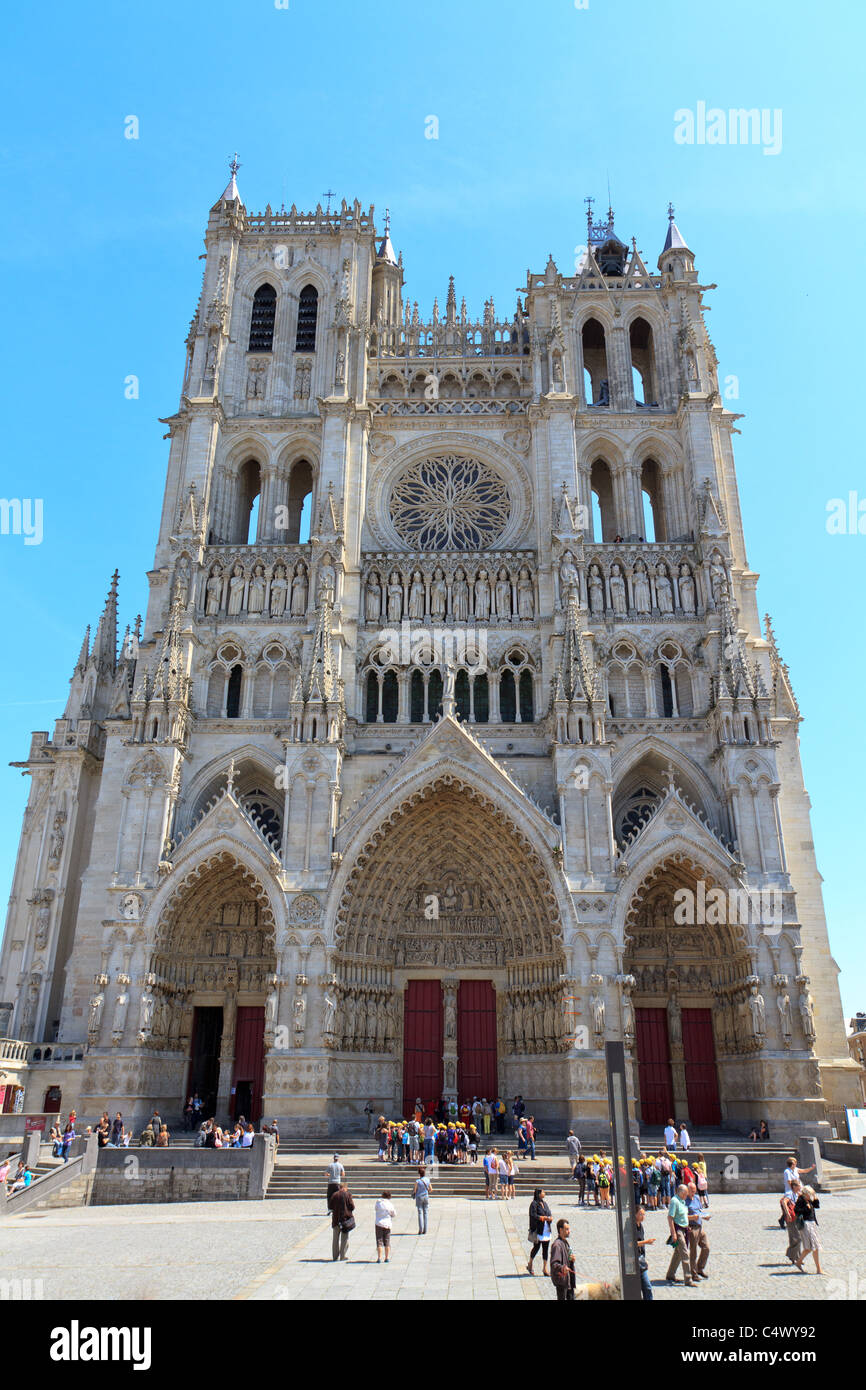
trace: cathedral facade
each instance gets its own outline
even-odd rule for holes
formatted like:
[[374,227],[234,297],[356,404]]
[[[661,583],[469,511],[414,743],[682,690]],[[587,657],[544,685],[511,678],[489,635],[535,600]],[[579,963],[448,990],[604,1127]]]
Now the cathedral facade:
[[324,1133],[357,1122],[367,1102],[393,1116],[415,1100],[521,1095],[546,1122],[606,1128],[605,1039],[625,1040],[635,1117],[645,1129],[676,1119],[742,1130],[764,1117],[776,1133],[821,1133],[831,1111],[859,1097],[828,940],[798,749],[799,709],[768,618],[762,628],[741,523],[731,439],[737,417],[723,406],[694,257],[670,215],[656,272],[617,236],[612,215],[587,225],[587,248],[572,272],[529,272],[513,317],[470,316],[453,289],[427,320],[405,297],[402,257],[360,204],[247,213],[233,173],[208,218],[203,288],[189,332],[180,406],[167,421],[171,445],[146,618],[118,642],[117,576],[94,636],[84,641],[54,734],[35,732],[24,769],[31,779],[0,965],[0,1044],[29,1112],[75,1103],[80,1114],[175,1115],[196,1089],[212,1113],[278,1118],[295,1132]]

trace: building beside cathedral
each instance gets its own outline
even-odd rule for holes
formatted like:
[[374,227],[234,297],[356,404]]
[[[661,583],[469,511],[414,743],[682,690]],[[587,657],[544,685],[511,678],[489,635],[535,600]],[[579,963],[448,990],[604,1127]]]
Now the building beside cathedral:
[[0,965],[0,1068],[6,1108],[176,1116],[195,1089],[218,1115],[277,1116],[297,1133],[334,1130],[358,1120],[367,1101],[393,1116],[416,1098],[521,1095],[547,1123],[606,1128],[605,1039],[626,1040],[636,1116],[644,1127],[675,1118],[744,1130],[763,1116],[776,1134],[821,1133],[831,1112],[860,1100],[827,933],[798,748],[799,709],[768,619],[762,629],[741,523],[732,445],[736,418],[721,401],[694,256],[671,217],[655,274],[615,233],[613,215],[588,225],[588,249],[574,273],[530,270],[513,316],[471,316],[454,291],[425,320],[405,296],[402,258],[359,202],[333,210],[248,213],[233,177],[208,216],[204,281],[188,337],[180,405],[167,422],[172,440],[145,622],[118,642],[117,575],[94,636],[83,639],[63,717],[33,738],[25,769],[31,779]]

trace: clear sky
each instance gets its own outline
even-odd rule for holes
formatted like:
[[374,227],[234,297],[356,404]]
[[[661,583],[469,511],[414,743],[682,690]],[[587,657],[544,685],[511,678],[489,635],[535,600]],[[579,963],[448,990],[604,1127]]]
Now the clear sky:
[[[866,1005],[860,842],[864,778],[862,593],[866,536],[827,534],[827,501],[866,493],[863,444],[853,405],[863,400],[862,312],[855,298],[864,271],[863,5],[852,0],[828,8],[791,0],[683,5],[672,1],[440,0],[436,5],[320,0],[153,0],[137,5],[79,2],[8,8],[3,21],[5,58],[0,127],[4,409],[1,496],[44,499],[43,541],[0,535],[4,651],[0,680],[0,895],[8,896],[27,785],[6,762],[26,757],[31,729],[53,729],[87,622],[96,623],[113,569],[118,566],[123,624],[144,608],[168,453],[159,419],[177,408],[187,328],[198,297],[206,213],[227,182],[227,159],[239,150],[241,194],[251,212],[284,202],[311,209],[327,190],[392,212],[392,239],[405,260],[406,292],[426,315],[453,273],[471,314],[492,294],[499,314],[510,314],[527,268],[542,271],[549,251],[567,272],[584,237],[586,194],[604,209],[609,181],[618,232],[656,264],[671,199],[704,283],[716,282],[709,322],[723,377],[736,377],[739,396],[727,404],[744,413],[736,455],[749,556],[804,713],[802,752],[831,934],[847,1016]],[[713,108],[766,110],[765,138],[757,144],[710,143]],[[694,144],[677,142],[688,132],[683,110],[695,114]],[[125,398],[124,381],[139,377],[139,399]],[[139,139],[124,138],[135,115]]]

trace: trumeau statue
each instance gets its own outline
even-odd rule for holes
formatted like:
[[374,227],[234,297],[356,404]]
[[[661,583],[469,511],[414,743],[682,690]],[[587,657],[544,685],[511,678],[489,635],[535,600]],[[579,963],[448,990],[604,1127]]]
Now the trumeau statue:
[[765,1033],[765,1004],[763,996],[759,992],[758,982],[753,982],[750,987],[750,995],[747,1001],[747,1005],[751,1015],[752,1027],[753,1032],[756,1037],[762,1037]]

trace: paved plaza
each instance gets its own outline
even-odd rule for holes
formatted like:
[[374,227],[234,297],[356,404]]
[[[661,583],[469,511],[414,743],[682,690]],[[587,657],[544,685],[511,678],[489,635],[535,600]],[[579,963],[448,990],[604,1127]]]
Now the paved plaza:
[[[414,1204],[388,1173],[396,1207],[391,1264],[377,1266],[373,1236],[373,1201],[359,1198],[346,1263],[331,1261],[331,1231],[323,1199],[291,1199],[253,1203],[209,1203],[65,1209],[30,1213],[0,1223],[0,1280],[32,1280],[34,1294],[45,1299],[224,1299],[271,1300],[314,1299],[555,1299],[550,1280],[526,1275],[528,1191],[508,1203],[472,1198],[432,1198],[429,1235],[417,1236]],[[820,1208],[824,1277],[796,1272],[784,1259],[785,1237],[775,1224],[777,1201],[771,1194],[716,1197],[711,1202],[709,1281],[693,1289],[665,1285],[667,1222],[662,1213],[647,1214],[647,1229],[657,1240],[648,1253],[655,1298],[705,1302],[719,1299],[802,1300],[866,1296],[866,1191],[825,1195]],[[568,1216],[580,1280],[611,1279],[617,1274],[614,1212],[580,1208],[567,1200],[551,1201],[554,1217]]]

